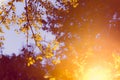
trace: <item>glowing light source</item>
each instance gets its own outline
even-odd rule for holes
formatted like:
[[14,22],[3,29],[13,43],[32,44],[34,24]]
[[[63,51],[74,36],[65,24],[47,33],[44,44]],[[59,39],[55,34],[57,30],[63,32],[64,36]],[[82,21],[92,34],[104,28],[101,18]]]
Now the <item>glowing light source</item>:
[[110,69],[102,67],[93,67],[95,68],[91,68],[85,73],[87,74],[84,74],[83,80],[112,80],[111,75]]

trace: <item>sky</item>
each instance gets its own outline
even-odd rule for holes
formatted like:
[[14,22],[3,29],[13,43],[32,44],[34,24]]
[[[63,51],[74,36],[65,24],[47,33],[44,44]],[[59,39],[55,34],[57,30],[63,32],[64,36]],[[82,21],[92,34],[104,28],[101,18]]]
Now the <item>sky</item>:
[[8,55],[12,55],[10,54],[14,53],[18,54],[20,49],[23,45],[24,43],[25,45],[25,38],[23,37],[26,37],[22,34],[16,34],[14,30],[10,29],[12,30],[6,30],[4,34],[5,39],[4,43],[4,47],[3,54]]
[[[9,29],[11,30],[7,30],[3,25],[2,27],[4,32],[2,35],[0,32],[0,36],[4,36],[5,38],[6,39],[2,42],[4,43],[3,48],[4,46],[3,53],[1,54],[8,55],[12,55],[14,52],[17,56],[18,55],[23,46],[26,44],[26,39],[25,34],[21,33],[20,34],[16,34],[16,32],[14,31],[15,30],[13,29],[18,27],[17,25],[16,27],[13,23],[12,27],[14,25],[14,27],[14,28],[11,28]],[[51,41],[55,39],[55,36],[50,32],[48,32],[41,30],[40,31],[42,38],[45,38],[47,41]],[[21,3],[17,3],[15,4],[16,8],[16,12],[18,16],[19,15],[23,12],[24,8],[24,5]],[[33,43],[35,42],[31,39],[29,39],[30,44],[31,43]],[[2,4],[8,0],[0,0],[1,1],[4,1],[2,3],[0,2],[0,4]]]
[[[15,34],[17,33],[13,30],[15,29],[12,29],[8,30],[3,30],[6,32],[3,34],[5,38],[4,45],[3,54],[6,55],[12,55],[14,52],[17,56],[19,54],[20,50],[21,48],[22,50],[22,48],[26,43],[26,39],[25,34],[21,33],[22,34]],[[51,41],[55,39],[55,37],[51,32],[47,32],[42,30],[40,31],[43,39],[44,37],[46,40],[47,41]],[[29,43],[33,43],[35,42],[31,39],[29,39]]]

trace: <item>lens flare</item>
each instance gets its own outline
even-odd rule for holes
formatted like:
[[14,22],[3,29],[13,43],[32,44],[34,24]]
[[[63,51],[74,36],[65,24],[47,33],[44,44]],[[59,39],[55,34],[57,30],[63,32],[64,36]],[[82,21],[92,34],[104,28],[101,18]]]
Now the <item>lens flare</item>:
[[109,68],[101,67],[95,67],[88,69],[86,73],[84,75],[83,80],[112,80],[111,75],[111,70]]

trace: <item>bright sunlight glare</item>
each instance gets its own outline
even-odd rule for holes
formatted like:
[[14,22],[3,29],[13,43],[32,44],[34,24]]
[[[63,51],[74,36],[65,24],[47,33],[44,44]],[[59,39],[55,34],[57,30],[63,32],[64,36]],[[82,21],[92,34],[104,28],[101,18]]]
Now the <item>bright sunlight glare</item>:
[[111,75],[111,70],[108,68],[103,67],[99,66],[101,67],[94,67],[87,70],[86,74],[84,74],[83,80],[112,80]]

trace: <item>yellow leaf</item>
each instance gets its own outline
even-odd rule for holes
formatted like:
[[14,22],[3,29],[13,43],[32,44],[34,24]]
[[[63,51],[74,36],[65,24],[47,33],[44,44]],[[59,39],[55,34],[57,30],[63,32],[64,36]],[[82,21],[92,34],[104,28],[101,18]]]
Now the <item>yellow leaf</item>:
[[27,28],[25,27],[21,27],[20,30],[21,31],[25,33],[27,30]]
[[0,36],[0,40],[5,40],[4,36]]
[[45,75],[44,78],[49,78],[50,76],[49,75]]
[[57,64],[61,62],[58,58],[57,60],[53,60],[52,62],[53,64]]
[[46,56],[44,57],[49,58],[53,57],[53,53],[46,53]]
[[3,42],[0,42],[0,48],[3,44]]
[[9,4],[7,5],[12,5],[12,1],[11,1],[7,3]]
[[16,29],[14,30],[16,34],[20,34],[20,32]]
[[42,45],[38,42],[36,42],[36,45],[39,47]]
[[2,11],[0,11],[0,16],[2,13]]
[[27,66],[30,66],[30,63],[28,63]]
[[12,6],[12,10],[15,11],[16,10],[15,6]]
[[48,80],[57,80],[55,78],[51,78]]
[[39,28],[40,24],[39,26],[35,23],[33,23],[33,25],[36,31],[40,30],[40,26]]
[[19,25],[20,24],[23,22],[21,18],[19,18],[18,21]]
[[35,36],[34,36],[36,41],[41,41],[42,40],[42,36],[41,38],[40,34],[35,34]]
[[0,28],[0,33],[4,33],[1,27]]
[[37,56],[36,60],[42,60],[43,59],[42,56]]
[[10,29],[8,25],[7,24],[5,25],[6,29],[10,30],[8,29]]
[[35,60],[31,57],[29,57],[28,60],[27,66],[29,66],[35,63]]
[[52,50],[57,50],[59,47],[59,42],[55,40],[54,39],[53,44]]
[[72,6],[75,8],[80,4],[78,3],[77,3]]
[[4,19],[3,18],[3,16],[0,16],[0,20]]
[[16,2],[23,2],[25,0],[16,0]]

